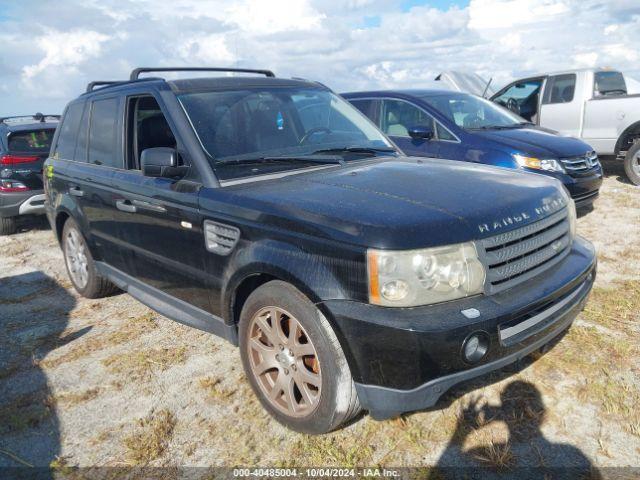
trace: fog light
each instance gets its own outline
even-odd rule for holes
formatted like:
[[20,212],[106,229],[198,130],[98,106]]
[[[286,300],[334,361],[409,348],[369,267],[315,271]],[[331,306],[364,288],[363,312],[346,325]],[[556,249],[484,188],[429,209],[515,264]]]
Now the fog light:
[[470,363],[477,363],[487,353],[489,344],[488,336],[483,332],[477,332],[470,335],[463,344],[462,352],[464,360]]

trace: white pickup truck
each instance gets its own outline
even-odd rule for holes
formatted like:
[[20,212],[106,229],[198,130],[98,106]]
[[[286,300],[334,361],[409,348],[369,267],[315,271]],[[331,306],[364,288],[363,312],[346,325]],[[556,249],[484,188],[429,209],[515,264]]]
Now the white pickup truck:
[[528,120],[565,135],[580,138],[592,146],[600,156],[615,156],[623,161],[628,178],[635,184],[640,186],[640,93],[637,89],[638,83],[615,70],[600,68],[587,69],[572,70],[536,75],[516,80],[494,93],[486,88],[469,90],[468,86],[478,84],[478,75],[468,75],[467,83],[462,81],[465,75],[458,72],[445,72],[436,78],[451,88],[489,97],[493,101],[508,108]]

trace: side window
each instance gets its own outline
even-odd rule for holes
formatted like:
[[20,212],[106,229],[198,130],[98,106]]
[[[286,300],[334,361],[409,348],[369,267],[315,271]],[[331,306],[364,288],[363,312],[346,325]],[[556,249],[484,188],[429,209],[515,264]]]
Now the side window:
[[559,75],[553,76],[548,79],[543,100],[543,104],[569,103],[573,100],[575,91],[576,81],[576,74],[566,74],[564,75]]
[[88,158],[90,163],[118,168],[122,168],[117,141],[117,128],[118,98],[108,98],[110,99],[97,100],[92,103],[89,137]]
[[76,148],[77,134],[84,108],[84,103],[78,102],[69,105],[64,115],[61,125],[59,126],[60,130],[54,152],[60,159],[73,160]]
[[176,139],[166,119],[154,97],[149,96],[130,97],[127,102],[126,137],[126,152],[127,158],[126,165],[128,169],[141,169],[140,158],[143,150],[150,148],[161,147],[177,148]]
[[375,105],[375,101],[371,99],[352,99],[348,101],[354,106],[362,113],[370,119],[375,121],[375,110],[374,112]]
[[74,160],[81,162],[87,162],[87,148],[89,120],[89,108],[85,105],[80,122],[78,131],[75,151]]
[[450,141],[457,141],[457,138],[452,134],[444,127],[440,124],[441,123],[436,122],[436,133],[437,139],[441,140]]
[[409,137],[408,128],[415,126],[430,126],[434,130],[434,119],[428,114],[421,109],[405,101],[395,100],[387,99],[389,100],[382,100],[382,116],[380,126],[383,132],[391,136]]

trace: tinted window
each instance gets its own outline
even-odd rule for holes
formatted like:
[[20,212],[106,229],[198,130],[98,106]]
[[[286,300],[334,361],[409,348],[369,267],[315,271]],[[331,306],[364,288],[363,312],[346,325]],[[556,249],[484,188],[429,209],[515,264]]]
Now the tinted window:
[[40,129],[38,130],[14,132],[10,134],[8,141],[8,147],[10,151],[29,153],[41,154],[49,152],[55,129]]
[[626,94],[627,92],[626,84],[623,76],[621,72],[613,71],[607,72],[596,72],[594,75],[594,92],[596,96],[607,95]]
[[567,74],[565,75],[559,75],[550,77],[547,82],[543,103],[548,104],[563,103],[567,103],[572,101],[574,97],[576,82],[576,74]]
[[374,112],[375,101],[371,99],[350,99],[349,101],[359,110],[365,115],[371,119],[371,120],[375,120],[375,110]]
[[89,108],[84,108],[81,119],[78,132],[75,152],[74,159],[75,161],[86,162],[87,160],[87,150],[88,130],[88,126]]
[[118,98],[107,99],[94,101],[92,107],[89,140],[89,162],[96,164],[121,168],[122,164],[120,156],[118,155],[117,140],[117,124]]
[[421,109],[407,102],[398,100],[382,100],[382,116],[380,124],[382,131],[391,136],[409,137],[408,128],[416,126],[430,126],[432,130],[435,130],[433,118]]
[[59,128],[60,130],[54,154],[55,155],[62,159],[73,160],[75,152],[77,135],[85,103],[79,102],[68,106],[61,124]]

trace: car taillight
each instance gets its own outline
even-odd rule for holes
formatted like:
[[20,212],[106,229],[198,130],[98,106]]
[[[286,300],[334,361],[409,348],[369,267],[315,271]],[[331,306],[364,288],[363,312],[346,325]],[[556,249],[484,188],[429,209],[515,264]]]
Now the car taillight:
[[0,192],[20,192],[29,190],[29,188],[21,182],[14,180],[0,180]]
[[10,155],[5,155],[0,158],[0,165],[12,165],[19,164],[36,162],[39,158],[36,156],[32,156]]

